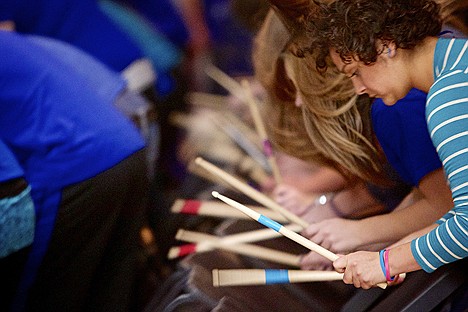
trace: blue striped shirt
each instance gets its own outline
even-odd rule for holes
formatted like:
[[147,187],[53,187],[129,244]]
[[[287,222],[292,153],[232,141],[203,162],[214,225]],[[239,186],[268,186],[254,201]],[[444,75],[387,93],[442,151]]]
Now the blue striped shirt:
[[434,56],[434,73],[435,81],[429,91],[426,104],[426,117],[430,135],[445,170],[453,196],[454,208],[438,221],[439,226],[427,234],[413,241],[411,245],[413,256],[425,271],[430,272],[445,264],[467,257],[468,253],[468,222],[467,218],[468,198],[468,41],[464,39],[450,39],[440,38],[437,43]]

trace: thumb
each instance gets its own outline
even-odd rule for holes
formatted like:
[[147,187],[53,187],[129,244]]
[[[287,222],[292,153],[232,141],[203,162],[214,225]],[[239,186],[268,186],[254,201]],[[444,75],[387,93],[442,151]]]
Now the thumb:
[[344,273],[345,270],[347,265],[347,257],[345,256],[340,255],[338,259],[333,262],[333,266],[336,272],[337,271],[339,273]]

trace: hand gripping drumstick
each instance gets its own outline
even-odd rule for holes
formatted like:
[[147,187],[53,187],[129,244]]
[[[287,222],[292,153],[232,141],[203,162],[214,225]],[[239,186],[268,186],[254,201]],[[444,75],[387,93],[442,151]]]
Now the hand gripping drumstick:
[[[300,235],[286,228],[281,224],[270,219],[231,199],[227,197],[222,195],[215,191],[212,191],[212,196],[221,200],[231,206],[243,212],[255,220],[264,225],[280,233],[294,241],[315,252],[323,256],[331,261],[334,261],[339,258],[337,255],[319,245]],[[381,283],[376,285],[379,287],[385,289],[387,285],[386,283]]]
[[268,208],[270,208],[280,213],[293,223],[298,224],[305,228],[309,225],[307,222],[296,215],[287,210],[265,195],[246,184],[241,182],[240,181],[223,170],[199,157],[194,160],[195,164],[199,165],[212,174],[222,179],[230,185],[261,204]]
[[342,280],[344,274],[333,271],[308,271],[300,270],[268,269],[212,269],[213,285],[214,287],[227,286],[250,285],[267,285],[285,283],[318,282],[316,281],[331,281]]

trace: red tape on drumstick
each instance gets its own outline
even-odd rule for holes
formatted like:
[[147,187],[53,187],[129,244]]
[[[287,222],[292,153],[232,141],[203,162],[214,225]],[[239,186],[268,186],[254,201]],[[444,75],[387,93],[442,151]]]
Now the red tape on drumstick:
[[187,244],[185,245],[179,246],[179,252],[178,256],[181,257],[194,253],[196,250],[196,245],[198,244]]
[[188,199],[190,200],[185,200],[184,206],[182,208],[180,213],[189,214],[197,215],[199,212],[202,202],[197,200],[192,200]]

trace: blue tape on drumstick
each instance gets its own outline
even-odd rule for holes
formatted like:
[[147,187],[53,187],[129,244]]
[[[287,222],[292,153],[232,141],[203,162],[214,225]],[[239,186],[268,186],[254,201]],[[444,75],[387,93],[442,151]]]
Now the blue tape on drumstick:
[[281,224],[277,222],[272,220],[269,218],[262,215],[261,214],[257,221],[262,224],[278,232],[281,230],[279,229],[283,226]]
[[290,282],[288,272],[288,270],[282,270],[266,269],[265,272],[265,276],[266,284],[289,283]]

